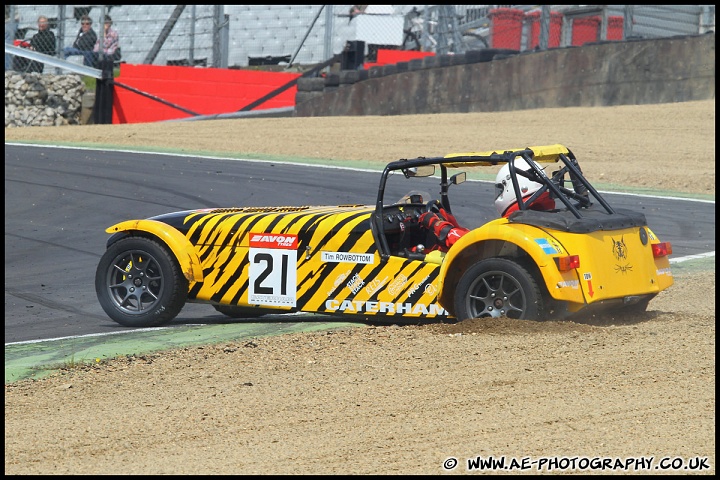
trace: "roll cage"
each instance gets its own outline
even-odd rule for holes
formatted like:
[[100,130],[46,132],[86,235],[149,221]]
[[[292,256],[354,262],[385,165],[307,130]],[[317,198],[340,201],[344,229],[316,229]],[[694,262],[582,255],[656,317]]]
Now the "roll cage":
[[[444,157],[420,157],[413,159],[403,159],[391,162],[383,170],[380,181],[377,200],[371,223],[377,247],[384,261],[392,254],[385,234],[384,211],[386,205],[384,199],[385,189],[389,175],[400,170],[406,178],[431,176],[436,174],[439,166],[440,174],[440,202],[447,211],[452,212],[448,192],[450,184],[458,183],[457,179],[465,172],[448,177],[448,168],[508,165],[512,184],[518,203],[519,213],[529,211],[529,206],[545,192],[550,191],[551,197],[560,200],[575,219],[583,221],[582,209],[587,209],[596,201],[606,215],[614,215],[615,211],[583,175],[574,154],[567,148],[559,144],[511,150],[449,154]],[[518,174],[542,185],[540,189],[527,199],[523,201],[518,182]],[[562,166],[549,177],[533,162],[544,163],[561,163]],[[532,169],[527,171],[516,168],[514,163],[517,158],[523,158]],[[573,188],[566,188],[565,183],[566,173]],[[633,219],[633,223],[643,223],[645,217]]]

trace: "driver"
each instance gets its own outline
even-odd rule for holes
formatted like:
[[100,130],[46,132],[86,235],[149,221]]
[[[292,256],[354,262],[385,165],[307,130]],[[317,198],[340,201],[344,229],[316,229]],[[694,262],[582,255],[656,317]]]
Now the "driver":
[[435,199],[433,207],[419,217],[419,223],[435,236],[437,240],[432,248],[426,250],[428,251],[439,250],[445,252],[461,237],[469,231],[467,228],[461,227],[453,215],[440,206],[439,202]]
[[[437,240],[436,244],[427,251],[438,249],[445,252],[460,238],[470,230],[460,226],[455,217],[440,206],[439,202],[435,199],[435,205],[419,217],[420,224],[433,234]],[[496,193],[494,204],[500,216],[507,218],[512,213],[517,211],[519,207],[512,183],[508,164],[504,164],[497,175],[495,183]],[[550,195],[550,191],[546,191],[527,207],[531,210],[551,210],[555,208],[555,201]],[[518,174],[518,184],[524,200],[528,198],[542,187],[541,183],[534,182]],[[524,159],[518,157],[515,161],[516,169],[527,171],[532,170]]]
[[[504,164],[498,173],[495,182],[496,196],[494,204],[500,216],[507,218],[512,213],[518,210],[519,206],[510,176],[509,164]],[[528,209],[544,211],[555,209],[555,201],[550,195],[550,191],[546,189],[533,203],[528,205]],[[541,184],[530,180],[522,175],[517,175],[518,185],[524,201],[527,199],[541,188]],[[520,170],[528,172],[532,170],[524,159],[517,157],[514,163],[516,170]],[[540,169],[543,169],[536,162],[532,162]]]

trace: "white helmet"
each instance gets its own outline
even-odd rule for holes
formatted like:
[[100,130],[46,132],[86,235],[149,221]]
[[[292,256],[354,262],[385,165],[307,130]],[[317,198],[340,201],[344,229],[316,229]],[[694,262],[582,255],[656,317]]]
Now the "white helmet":
[[[499,171],[495,181],[496,195],[494,203],[499,215],[503,216],[510,207],[517,202],[517,200],[511,179],[509,166],[506,162]],[[518,185],[523,198],[530,196],[543,186],[539,183],[531,181],[522,175],[517,175]],[[516,170],[530,171],[531,167],[527,163],[522,157],[516,157],[514,163]],[[538,168],[543,169],[535,162],[533,162]]]

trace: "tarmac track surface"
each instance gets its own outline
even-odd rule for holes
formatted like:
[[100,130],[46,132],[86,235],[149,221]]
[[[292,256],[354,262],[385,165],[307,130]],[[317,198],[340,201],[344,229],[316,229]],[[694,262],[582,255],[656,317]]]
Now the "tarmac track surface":
[[[131,330],[110,320],[101,309],[94,292],[94,273],[108,237],[104,229],[120,221],[188,209],[239,206],[375,203],[379,172],[252,160],[246,161],[98,150],[5,145],[5,344],[93,334],[117,333]],[[612,205],[619,208],[640,209],[646,216],[650,226],[661,239],[672,243],[675,258],[715,251],[715,202],[619,194],[604,194]],[[480,188],[468,184],[452,189],[451,196],[455,215],[460,219],[479,207],[489,220],[496,216],[492,204],[492,187]],[[222,327],[229,320],[207,305],[188,304],[169,327],[213,324]],[[266,325],[279,331],[292,329],[293,318]]]

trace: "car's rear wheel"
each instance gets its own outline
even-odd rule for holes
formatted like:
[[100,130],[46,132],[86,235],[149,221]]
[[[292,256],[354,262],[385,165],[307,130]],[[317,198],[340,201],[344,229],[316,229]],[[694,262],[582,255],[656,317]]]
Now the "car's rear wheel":
[[642,299],[636,303],[623,307],[621,310],[623,313],[631,315],[642,315],[646,313],[649,303],[655,296],[655,295]]
[[234,318],[256,318],[265,315],[265,312],[262,312],[255,308],[242,307],[226,305],[213,305],[215,310],[229,317]]
[[536,320],[540,319],[543,311],[543,299],[537,283],[531,274],[522,266],[508,259],[502,258],[493,258],[480,261],[471,266],[461,278],[456,289],[454,303],[455,315],[459,320],[488,317],[505,317],[515,319],[525,319]]
[[168,249],[157,242],[144,237],[126,237],[111,245],[103,255],[96,270],[95,283],[97,297],[103,309],[113,320],[122,325],[132,327],[146,327],[162,325],[172,320],[184,306],[188,292],[188,282],[182,274],[176,259]]

